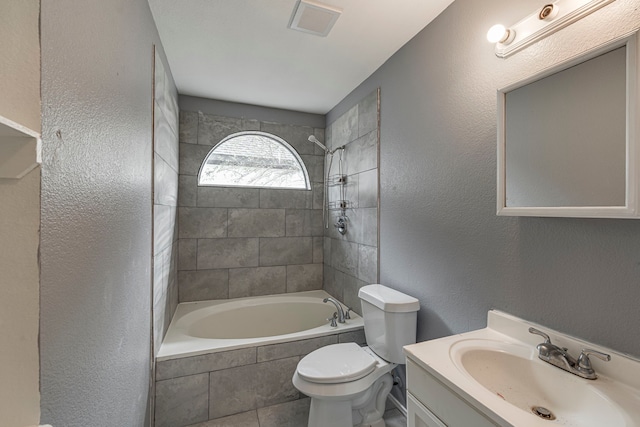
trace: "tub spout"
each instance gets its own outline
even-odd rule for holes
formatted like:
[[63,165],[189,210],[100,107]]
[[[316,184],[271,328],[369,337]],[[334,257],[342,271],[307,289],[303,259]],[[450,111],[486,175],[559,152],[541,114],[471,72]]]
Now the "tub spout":
[[323,299],[324,304],[325,303],[329,302],[333,303],[336,307],[338,315],[338,322],[341,323],[345,323],[345,314],[343,309],[341,305],[338,301],[331,297],[330,297]]

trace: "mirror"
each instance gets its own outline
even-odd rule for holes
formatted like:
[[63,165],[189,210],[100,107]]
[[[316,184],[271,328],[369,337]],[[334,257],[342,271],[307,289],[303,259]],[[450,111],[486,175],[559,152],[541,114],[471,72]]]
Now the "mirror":
[[498,215],[573,217],[632,218],[640,217],[638,210],[638,174],[639,158],[636,138],[639,123],[636,106],[638,101],[637,32],[632,35],[613,42],[549,69],[498,91]]

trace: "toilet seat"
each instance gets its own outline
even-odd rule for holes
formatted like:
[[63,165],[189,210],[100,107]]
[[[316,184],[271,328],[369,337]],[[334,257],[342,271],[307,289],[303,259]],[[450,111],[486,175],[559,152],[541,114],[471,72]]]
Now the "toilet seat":
[[374,357],[357,344],[353,343],[343,343],[326,346],[316,350],[304,357],[299,363],[297,367],[297,374],[304,380],[314,383],[323,384],[337,384],[355,381],[366,376],[375,370],[378,362]]

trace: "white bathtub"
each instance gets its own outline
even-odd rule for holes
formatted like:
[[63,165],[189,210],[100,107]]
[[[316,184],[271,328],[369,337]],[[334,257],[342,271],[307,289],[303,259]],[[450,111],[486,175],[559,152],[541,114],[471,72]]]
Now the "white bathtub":
[[351,319],[344,324],[338,323],[338,327],[331,327],[326,319],[332,316],[336,306],[321,301],[330,295],[322,290],[266,296],[184,303],[179,304],[159,351],[157,360],[161,361],[183,357],[262,345],[286,342],[346,332],[362,328],[364,323],[361,317],[352,312]]

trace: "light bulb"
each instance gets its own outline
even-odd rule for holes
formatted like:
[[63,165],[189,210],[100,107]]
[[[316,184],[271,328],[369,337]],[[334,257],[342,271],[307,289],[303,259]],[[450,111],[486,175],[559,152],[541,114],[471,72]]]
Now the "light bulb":
[[509,30],[507,30],[504,26],[500,24],[495,24],[497,25],[492,26],[487,33],[487,40],[492,43],[497,43],[507,39],[509,34]]

